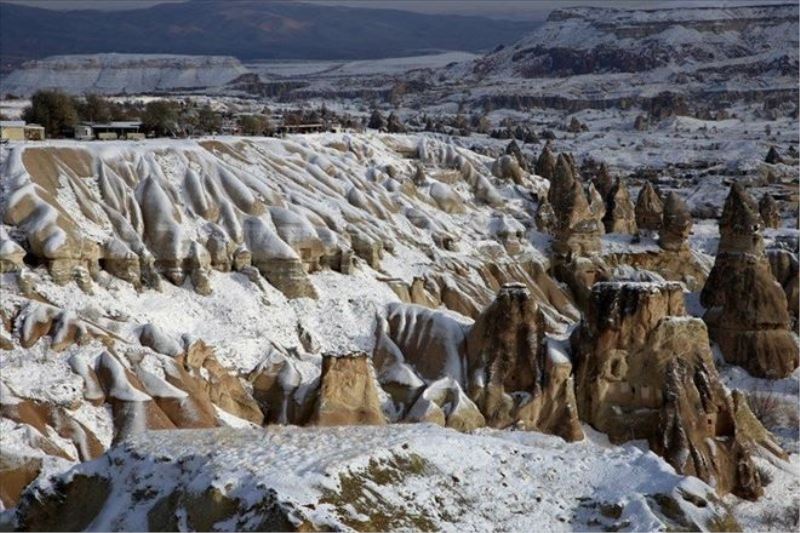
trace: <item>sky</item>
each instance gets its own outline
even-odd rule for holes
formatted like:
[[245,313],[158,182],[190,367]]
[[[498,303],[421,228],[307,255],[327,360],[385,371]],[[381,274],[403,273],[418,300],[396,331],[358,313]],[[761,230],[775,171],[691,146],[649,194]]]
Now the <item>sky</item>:
[[[302,0],[308,3],[376,8],[398,9],[433,14],[455,14],[485,16],[493,18],[524,20],[544,20],[549,12],[555,8],[586,5],[625,8],[642,8],[702,6],[722,7],[753,4],[786,3],[794,0],[608,0]],[[62,10],[81,9],[123,10],[147,7],[166,2],[180,2],[186,0],[0,0],[37,7]]]

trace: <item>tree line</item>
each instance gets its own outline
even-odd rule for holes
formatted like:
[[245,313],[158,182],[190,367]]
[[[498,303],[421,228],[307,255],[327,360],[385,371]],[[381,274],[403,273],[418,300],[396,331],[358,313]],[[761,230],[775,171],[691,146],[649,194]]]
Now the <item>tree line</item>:
[[195,102],[160,99],[144,103],[133,101],[118,102],[95,94],[87,94],[82,97],[75,97],[58,90],[39,90],[32,96],[30,105],[23,110],[22,119],[29,123],[35,123],[44,127],[49,137],[60,137],[68,135],[79,122],[142,121],[141,131],[149,135],[173,137],[219,133],[225,120],[234,120],[240,132],[249,135],[268,135],[272,130],[267,116],[257,114],[236,116],[215,110],[208,104],[202,105]]

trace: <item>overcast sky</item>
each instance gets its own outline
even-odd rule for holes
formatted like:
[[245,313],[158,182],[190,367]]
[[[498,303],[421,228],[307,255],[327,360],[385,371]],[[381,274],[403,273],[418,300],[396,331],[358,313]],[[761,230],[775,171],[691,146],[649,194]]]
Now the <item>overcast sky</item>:
[[[793,0],[659,0],[302,0],[311,3],[360,7],[398,9],[426,13],[476,15],[498,18],[525,20],[543,20],[551,10],[560,7],[587,5],[626,8],[641,8],[703,6],[721,7],[753,4],[786,3]],[[166,2],[178,2],[186,0],[0,0],[0,2],[10,2],[51,9],[67,10],[72,9],[89,9],[120,10],[147,7]]]

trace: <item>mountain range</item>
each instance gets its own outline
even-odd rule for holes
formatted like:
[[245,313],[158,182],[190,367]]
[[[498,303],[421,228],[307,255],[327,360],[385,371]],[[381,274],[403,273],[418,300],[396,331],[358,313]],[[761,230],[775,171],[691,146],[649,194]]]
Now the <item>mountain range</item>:
[[199,55],[227,55],[242,59],[361,59],[415,55],[433,50],[487,51],[502,43],[511,43],[535,27],[536,23],[450,15],[431,15],[384,9],[372,9],[308,4],[293,1],[269,2],[250,0],[195,0],[190,2],[162,4],[147,8],[121,11],[80,10],[58,11],[5,3],[0,4],[0,58],[6,71],[25,61],[53,55],[107,53],[161,53]]

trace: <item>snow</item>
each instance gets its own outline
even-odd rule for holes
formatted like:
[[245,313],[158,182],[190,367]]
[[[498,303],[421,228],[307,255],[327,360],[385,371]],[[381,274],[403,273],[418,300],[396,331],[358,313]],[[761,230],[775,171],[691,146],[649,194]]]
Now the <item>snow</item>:
[[431,69],[445,66],[454,62],[466,62],[479,57],[472,53],[457,51],[434,54],[396,58],[389,58],[374,60],[362,60],[345,62],[337,61],[266,61],[246,64],[247,68],[266,77],[282,77],[286,78],[301,77],[330,78],[363,75],[369,74],[396,75],[419,69]]
[[[138,346],[143,326],[157,325],[165,342],[156,351],[174,355],[182,348],[176,339],[203,338],[226,368],[241,375],[284,360],[278,379],[283,389],[303,397],[319,377],[320,353],[373,352],[377,341],[396,359],[376,371],[381,381],[417,387],[424,385],[401,355],[407,350],[377,333],[393,315],[410,344],[415,323],[434,315],[432,337],[445,346],[460,343],[472,321],[447,310],[416,310],[402,303],[384,280],[411,281],[437,271],[441,263],[472,264],[494,254],[507,261],[499,236],[523,233],[524,255],[547,263],[548,236],[532,230],[530,204],[514,186],[498,183],[489,172],[493,159],[468,150],[473,146],[498,156],[509,142],[477,134],[461,138],[432,134],[382,135],[370,134],[317,134],[276,139],[232,138],[90,143],[54,140],[2,147],[2,202],[39,198],[34,184],[17,186],[28,179],[20,157],[29,146],[86,149],[98,174],[82,181],[105,205],[122,212],[139,207],[126,197],[125,166],[153,182],[151,209],[182,245],[169,253],[180,257],[215,234],[256,252],[256,259],[299,258],[290,245],[318,239],[327,250],[344,245],[353,226],[367,238],[389,238],[393,245],[375,270],[359,260],[351,276],[323,269],[308,276],[320,298],[289,300],[266,281],[261,288],[240,272],[209,272],[213,292],[205,297],[165,282],[161,291],[136,291],[129,284],[101,273],[89,297],[73,283],[56,287],[39,268],[28,271],[40,296],[76,318],[94,317],[122,340],[124,354],[142,351],[140,380],[149,394],[177,398],[181,393],[163,380],[162,357]],[[110,459],[77,467],[73,472],[95,469],[115,476],[114,497],[95,528],[145,529],[144,503],[131,501],[133,491],[150,483],[164,494],[177,484],[201,491],[211,485],[251,503],[263,498],[268,487],[301,506],[315,505],[314,517],[329,525],[369,512],[353,500],[345,507],[320,502],[326,489],[339,490],[341,475],[363,476],[371,463],[416,453],[428,464],[424,476],[405,476],[400,484],[376,485],[382,503],[402,503],[434,517],[436,530],[651,530],[672,528],[651,496],[659,492],[676,496],[682,510],[701,523],[720,508],[706,484],[678,474],[640,442],[615,447],[586,426],[587,441],[570,444],[541,434],[483,429],[468,435],[426,425],[331,429],[257,428],[219,409],[223,430],[142,434],[110,451]],[[796,165],[777,165],[778,183],[766,184],[763,158],[769,145],[797,146],[796,117],[782,111],[776,118],[762,116],[762,102],[730,104],[731,119],[711,120],[680,116],[652,123],[647,131],[633,131],[639,100],[667,90],[689,95],[704,91],[797,89],[797,74],[768,70],[755,76],[737,73],[785,59],[796,66],[796,21],[750,25],[745,32],[705,32],[696,22],[735,20],[743,15],[737,10],[667,10],[627,12],[574,9],[560,29],[551,23],[519,47],[537,42],[582,51],[602,43],[644,54],[668,50],[674,62],[645,72],[589,74],[562,78],[519,78],[512,69],[513,45],[492,56],[499,64],[483,79],[472,77],[475,56],[452,54],[380,61],[247,64],[264,79],[304,79],[310,92],[388,89],[394,81],[419,79],[434,83],[433,91],[405,96],[396,112],[404,118],[422,113],[457,115],[461,101],[476,110],[482,99],[510,95],[563,97],[577,109],[496,109],[487,115],[494,128],[504,119],[555,132],[554,149],[606,161],[615,175],[626,176],[634,199],[641,181],[634,173],[650,169],[663,192],[678,191],[696,215],[689,242],[696,259],[710,266],[720,237],[716,220],[732,179],[753,185],[753,191],[793,191]],[[114,435],[110,411],[89,403],[83,376],[107,348],[96,341],[55,353],[47,336],[31,348],[0,351],[1,383],[17,396],[79,407],[70,413],[109,446]],[[772,429],[791,456],[788,463],[756,460],[774,479],[759,503],[724,498],[745,530],[765,529],[764,512],[793,505],[798,491],[798,433],[788,422]],[[57,199],[87,235],[102,242],[118,232],[106,249],[121,257],[144,249],[142,213],[132,212],[126,233],[103,210],[96,223],[83,216],[74,185],[62,174]],[[173,71],[168,59],[135,58],[154,66],[143,69],[120,60],[93,78],[89,66],[71,70],[68,86],[114,87],[116,82],[165,86],[182,77],[194,59]],[[760,380],[716,358],[725,386],[755,395],[773,395],[796,416],[800,373],[783,380]],[[186,98],[225,110],[291,109],[297,104],[203,94]],[[413,163],[398,154],[416,151],[425,165],[427,184],[418,188],[419,201],[402,196],[399,179],[389,178],[384,165],[392,165],[403,179],[414,174]],[[463,364],[451,349],[442,376],[424,376],[432,393],[456,389],[462,400]],[[603,253],[653,253],[661,249],[653,239],[611,234],[602,237]],[[52,213],[41,207],[29,225],[43,231],[51,255],[66,242]],[[619,267],[612,273],[617,282],[653,290],[654,273]],[[26,454],[25,430],[3,420],[0,435],[4,447]],[[366,100],[344,101],[330,97],[303,101],[363,116]],[[795,218],[786,216],[781,229],[764,232],[768,244],[798,239]],[[547,356],[556,363],[570,362],[567,337],[549,338]],[[212,86],[243,68],[222,63],[206,69]],[[441,250],[433,243],[433,230],[455,235],[460,251]],[[601,100],[631,99],[631,109],[582,109],[583,105],[606,107]],[[0,101],[0,111],[13,119],[28,101]],[[684,490],[710,499],[707,508],[694,507],[679,495]],[[698,293],[685,294],[690,316],[703,316]],[[587,125],[590,131],[573,134],[563,130],[571,115]],[[114,393],[130,399],[143,397],[122,378]],[[3,286],[0,309],[12,308],[19,295]],[[445,213],[435,207],[461,199],[467,212]],[[650,32],[644,39],[613,38],[612,31],[642,31]],[[206,140],[238,148],[234,154],[204,149]],[[603,516],[597,505],[620,505],[619,519]],[[519,144],[526,155],[537,156],[543,144]],[[532,192],[546,191],[547,181],[531,176]],[[712,53],[713,61],[693,60],[691,50]],[[63,473],[71,464],[61,462],[46,473]],[[314,341],[307,348],[299,339],[300,328]],[[555,329],[567,333],[572,325],[563,319]],[[208,213],[221,212],[219,223],[208,223]],[[796,19],[796,6],[778,8]],[[447,413],[468,403],[460,401],[443,409]],[[424,355],[436,346],[412,347]],[[140,462],[130,460],[133,451],[146,457]],[[747,8],[754,16],[770,10]],[[446,173],[461,174],[452,184]],[[28,81],[41,82],[33,70]],[[730,53],[741,45],[743,56]]]
[[58,88],[69,93],[78,95],[88,92],[106,94],[131,93],[141,93],[183,88],[209,87],[222,85],[248,72],[235,58],[220,56],[195,56],[156,54],[110,54],[55,56],[26,63],[19,69],[4,77],[0,89],[3,94],[28,95],[40,89]]
[[[484,531],[488,529],[543,531],[597,530],[614,525],[639,530],[657,530],[669,523],[652,497],[659,494],[670,496],[686,518],[706,527],[712,517],[725,513],[709,486],[696,479],[679,476],[664,460],[634,444],[610,447],[605,439],[588,429],[589,439],[569,445],[559,438],[535,433],[481,430],[469,435],[426,424],[400,425],[379,427],[303,428],[274,426],[264,430],[231,429],[144,433],[111,450],[108,458],[80,465],[63,477],[95,473],[112,479],[111,497],[91,528],[99,530],[142,530],[146,525],[142,520],[150,506],[178,486],[199,493],[213,486],[248,509],[272,493],[282,502],[289,503],[315,523],[337,528],[353,520],[353,512],[365,518],[398,505],[403,510],[396,525],[403,525],[405,516],[425,517],[434,529],[449,531]],[[371,505],[354,500],[338,503],[335,496],[345,478],[364,481],[377,499]],[[388,482],[369,482],[371,469],[388,468],[406,461],[417,466],[401,470]],[[158,493],[151,498],[133,499],[134,492],[145,485]],[[602,515],[599,507],[618,506],[620,514],[617,520]],[[247,529],[244,522],[233,520],[226,528]],[[690,498],[704,502],[702,507],[691,503]],[[39,483],[43,490],[48,490],[47,482]]]

